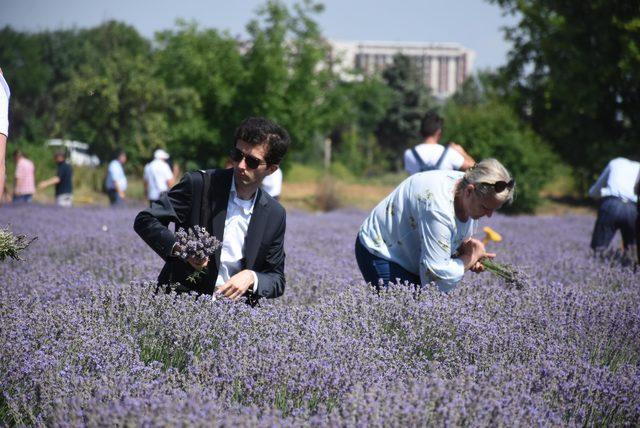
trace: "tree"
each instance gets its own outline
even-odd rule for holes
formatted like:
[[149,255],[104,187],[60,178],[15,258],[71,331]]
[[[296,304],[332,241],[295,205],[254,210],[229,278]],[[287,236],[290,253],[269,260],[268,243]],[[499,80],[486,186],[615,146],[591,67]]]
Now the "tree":
[[402,151],[409,146],[416,143],[421,139],[420,132],[421,119],[428,110],[436,105],[435,99],[431,95],[431,91],[420,79],[417,68],[409,57],[399,54],[394,57],[393,64],[383,71],[382,78],[392,90],[394,94],[390,105],[384,117],[379,123],[375,132],[379,144],[386,152],[386,157],[391,161],[400,159]]
[[543,186],[553,178],[554,167],[558,164],[557,157],[546,143],[516,114],[511,106],[496,96],[492,81],[493,76],[482,72],[479,75],[468,79],[459,91],[447,101],[444,110],[445,125],[443,140],[454,141],[464,146],[475,159],[479,160],[491,157],[498,159],[511,172],[517,183],[515,201],[507,210],[514,212],[533,212],[540,202],[539,193]]
[[244,69],[248,73],[238,92],[237,113],[237,121],[247,116],[262,115],[272,118],[288,130],[292,138],[292,149],[302,154],[308,154],[316,143],[323,140],[330,130],[330,125],[327,120],[326,109],[329,97],[328,93],[335,88],[336,79],[326,62],[329,46],[322,38],[318,25],[311,17],[323,10],[322,5],[307,0],[295,5],[292,14],[281,1],[270,1],[259,11],[258,19],[252,20],[247,27],[251,38],[248,43],[248,49],[243,59]]
[[214,166],[228,154],[236,122],[236,114],[239,87],[246,77],[242,61],[239,42],[226,33],[221,33],[213,29],[199,29],[196,24],[179,21],[177,30],[164,31],[155,35],[158,46],[154,61],[158,75],[162,78],[170,92],[179,95],[179,99],[185,99],[178,105],[173,105],[169,113],[170,123],[168,145],[173,155],[182,160],[196,160],[199,167]]
[[162,81],[154,77],[151,62],[151,44],[139,35],[134,28],[115,22],[110,22],[82,33],[85,46],[84,60],[71,74],[70,79],[55,86],[54,92],[59,101],[56,107],[56,125],[54,129],[55,136],[86,141],[103,160],[109,159],[116,148],[126,148],[128,155],[135,163],[148,155],[152,147],[165,145],[168,126],[165,114],[170,104],[167,91]]
[[503,95],[533,127],[541,135],[551,143],[565,161],[577,168],[582,178],[583,186],[612,157],[622,155],[637,155],[637,145],[640,138],[640,5],[637,0],[593,0],[585,2],[566,0],[489,0],[504,8],[507,13],[517,14],[520,19],[517,25],[506,30],[506,38],[513,43],[507,65],[501,70],[503,77]]

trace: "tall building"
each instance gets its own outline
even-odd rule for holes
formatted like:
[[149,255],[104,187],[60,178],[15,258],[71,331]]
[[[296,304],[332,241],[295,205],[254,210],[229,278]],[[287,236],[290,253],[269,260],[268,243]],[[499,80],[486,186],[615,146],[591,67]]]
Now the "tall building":
[[425,85],[431,88],[434,95],[443,98],[452,95],[470,74],[475,56],[474,52],[456,43],[391,42],[383,41],[365,41],[357,42],[331,41],[332,51],[332,59],[338,60],[338,71],[346,74],[346,70],[355,69],[361,71],[367,75],[379,73],[393,63],[393,56],[399,53],[409,57],[417,67]]

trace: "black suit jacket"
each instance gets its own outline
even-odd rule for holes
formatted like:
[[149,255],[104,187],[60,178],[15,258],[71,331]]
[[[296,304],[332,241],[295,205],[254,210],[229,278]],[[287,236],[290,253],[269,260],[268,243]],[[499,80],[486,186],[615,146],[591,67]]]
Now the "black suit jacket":
[[[194,284],[185,279],[194,271],[189,264],[170,255],[176,239],[174,234],[168,227],[169,223],[175,223],[176,230],[180,227],[188,228],[200,224],[200,203],[202,199],[202,186],[197,185],[196,180],[201,179],[195,175],[202,172],[188,172],[180,182],[150,208],[138,213],[134,223],[134,229],[149,246],[166,262],[158,278],[158,285],[180,283],[179,291],[193,291],[204,294],[213,294],[220,264],[221,246],[214,254],[208,265],[208,273],[204,275]],[[258,287],[253,297],[263,297],[274,298],[283,294],[285,286],[284,267],[285,256],[284,247],[284,239],[286,224],[286,213],[283,207],[263,190],[258,188],[254,207],[245,241],[244,268],[255,271],[258,277]],[[219,170],[205,171],[211,178],[209,198],[210,206],[210,223],[204,225],[210,233],[222,242],[233,173],[233,169]]]

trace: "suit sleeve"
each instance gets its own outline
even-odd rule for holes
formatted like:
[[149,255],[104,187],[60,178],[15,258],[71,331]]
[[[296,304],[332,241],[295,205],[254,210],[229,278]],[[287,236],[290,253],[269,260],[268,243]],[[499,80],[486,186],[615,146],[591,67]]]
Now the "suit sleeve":
[[260,297],[273,298],[279,297],[284,293],[285,285],[284,267],[285,262],[284,241],[286,226],[286,213],[283,209],[279,224],[274,235],[274,239],[271,241],[266,255],[264,264],[260,270],[255,270],[258,277],[258,288],[255,294]]
[[174,233],[168,227],[169,223],[184,223],[188,222],[191,210],[192,194],[192,180],[190,172],[184,176],[182,180],[171,189],[168,193],[163,195],[160,200],[153,204],[151,208],[145,209],[138,214],[134,222],[134,229],[139,236],[161,257],[165,260],[171,255],[171,251],[176,240]]

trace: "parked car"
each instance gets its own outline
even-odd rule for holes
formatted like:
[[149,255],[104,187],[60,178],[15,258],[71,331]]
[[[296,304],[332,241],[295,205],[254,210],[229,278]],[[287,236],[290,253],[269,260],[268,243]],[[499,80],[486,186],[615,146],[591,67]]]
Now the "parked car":
[[73,165],[94,167],[100,165],[100,159],[95,155],[89,154],[89,144],[71,140],[53,139],[46,140],[46,146],[51,147],[65,147],[69,156],[69,162]]

